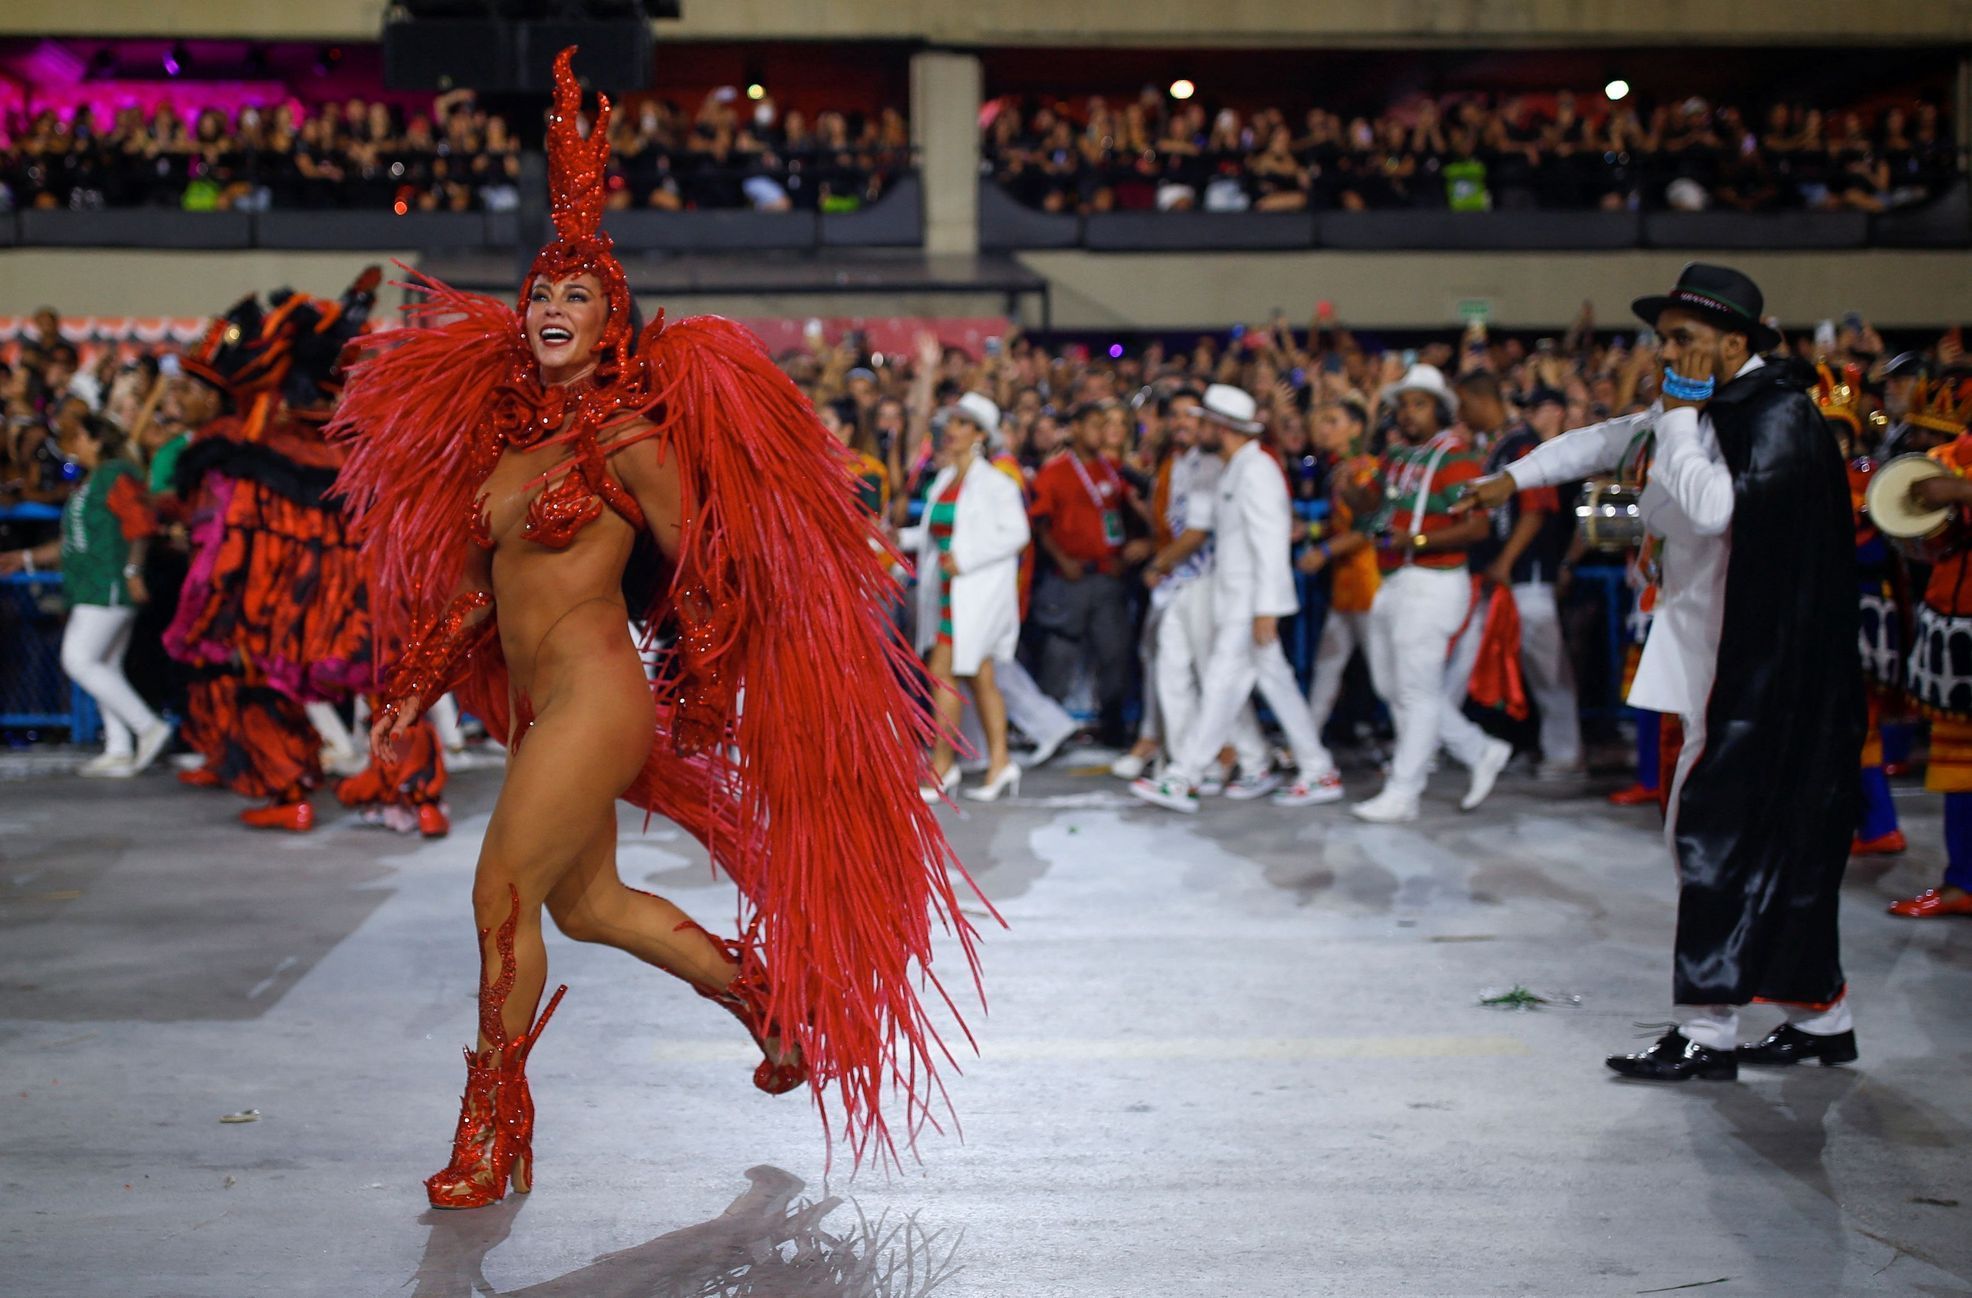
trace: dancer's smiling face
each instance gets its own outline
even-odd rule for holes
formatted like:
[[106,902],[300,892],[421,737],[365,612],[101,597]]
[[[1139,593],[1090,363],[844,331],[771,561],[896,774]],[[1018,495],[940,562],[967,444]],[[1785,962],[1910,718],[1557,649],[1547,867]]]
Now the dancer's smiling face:
[[525,318],[527,339],[545,384],[563,383],[578,378],[596,365],[595,349],[606,325],[609,307],[598,277],[587,273],[552,282],[537,281],[530,291]]

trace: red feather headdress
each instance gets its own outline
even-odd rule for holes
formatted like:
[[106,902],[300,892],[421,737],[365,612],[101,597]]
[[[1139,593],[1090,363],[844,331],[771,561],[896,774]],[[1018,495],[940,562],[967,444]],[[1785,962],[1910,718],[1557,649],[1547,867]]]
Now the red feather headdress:
[[524,317],[530,293],[538,281],[557,282],[586,272],[599,278],[610,312],[597,349],[600,384],[627,370],[636,342],[630,330],[631,299],[623,268],[613,253],[613,239],[600,227],[605,195],[604,177],[610,154],[608,128],[612,109],[607,95],[598,94],[598,108],[587,138],[580,131],[582,91],[571,66],[578,47],[570,46],[559,52],[554,63],[554,95],[547,136],[550,213],[557,237],[539,251],[521,288],[515,310]]

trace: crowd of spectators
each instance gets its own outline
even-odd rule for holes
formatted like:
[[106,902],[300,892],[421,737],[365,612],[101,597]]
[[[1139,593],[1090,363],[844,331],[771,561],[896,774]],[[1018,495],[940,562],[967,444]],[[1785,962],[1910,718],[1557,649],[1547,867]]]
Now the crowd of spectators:
[[[359,99],[308,106],[292,102],[228,112],[210,107],[188,120],[166,105],[147,115],[134,107],[100,115],[85,106],[66,117],[49,109],[10,125],[0,161],[0,207],[51,209],[170,207],[188,210],[347,209],[456,212],[513,210],[518,204],[521,145],[508,120],[480,105],[469,90],[439,96],[429,111],[406,113],[391,103]],[[901,114],[779,113],[772,101],[749,102],[728,86],[709,94],[694,114],[655,97],[624,104],[611,122],[610,208],[853,211],[877,199],[911,159],[908,132]]]
[[[1534,425],[1546,436],[1647,407],[1656,397],[1662,363],[1654,334],[1636,327],[1600,328],[1587,304],[1570,328],[1549,338],[1499,334],[1477,325],[1408,347],[1384,345],[1350,330],[1325,309],[1304,329],[1282,318],[1193,339],[1188,346],[1149,345],[1093,351],[1082,345],[1053,345],[1013,332],[977,357],[925,334],[915,355],[872,355],[856,337],[786,353],[780,363],[878,476],[890,523],[900,529],[921,517],[925,492],[939,466],[937,426],[965,393],[983,394],[1003,412],[991,455],[1018,470],[1031,489],[1042,469],[1072,444],[1085,421],[1098,425],[1104,454],[1131,488],[1129,532],[1133,542],[1156,532],[1150,507],[1159,471],[1173,453],[1173,399],[1219,382],[1240,388],[1257,398],[1266,443],[1284,464],[1298,519],[1296,559],[1321,544],[1336,472],[1352,452],[1334,433],[1346,423],[1322,418],[1323,411],[1346,403],[1369,412],[1365,452],[1382,454],[1397,420],[1392,390],[1419,364],[1437,367],[1457,389],[1474,370],[1496,375],[1507,421]],[[1864,321],[1847,316],[1790,339],[1789,348],[1803,359],[1877,370],[1890,359],[1882,336]],[[1305,674],[1326,601],[1318,585],[1304,601],[1301,630],[1292,636]],[[1092,696],[1079,692],[1061,699],[1087,714]],[[1947,362],[1962,356],[1954,337],[1939,344]],[[1037,548],[1037,584],[1045,579],[1049,558]],[[1127,744],[1112,717],[1104,741]],[[1374,704],[1358,697],[1352,715],[1368,717]],[[1040,663],[1030,632],[1022,656]]]
[[[1218,382],[1255,395],[1269,446],[1283,462],[1301,526],[1297,550],[1318,544],[1335,473],[1351,448],[1336,444],[1321,411],[1348,402],[1370,412],[1366,451],[1381,452],[1395,419],[1388,391],[1419,363],[1437,367],[1454,383],[1476,369],[1496,374],[1508,414],[1568,429],[1641,408],[1653,400],[1661,363],[1648,330],[1599,328],[1588,307],[1569,329],[1548,339],[1496,334],[1476,326],[1410,347],[1386,346],[1350,330],[1325,308],[1300,330],[1283,317],[1169,346],[1161,342],[1101,349],[1040,341],[1012,329],[976,355],[923,334],[914,353],[876,355],[854,334],[830,346],[811,332],[810,345],[781,356],[782,366],[870,467],[870,499],[897,530],[919,519],[925,490],[938,471],[941,417],[969,393],[986,396],[1003,412],[990,453],[1030,483],[1077,438],[1099,437],[1103,453],[1130,489],[1127,523],[1137,561],[1149,552],[1156,477],[1173,450],[1172,399]],[[155,492],[170,491],[173,463],[189,437],[174,403],[170,348],[131,357],[111,349],[83,358],[51,309],[42,311],[11,364],[0,364],[0,401],[6,424],[0,443],[0,550],[38,543],[53,535],[52,513],[7,509],[18,504],[60,505],[83,475],[61,448],[83,427],[142,465]],[[1789,341],[1805,357],[1878,368],[1888,359],[1883,339],[1863,321],[1847,317]],[[1323,606],[1318,597],[1305,604],[1298,644],[1307,649]],[[1955,364],[1963,355],[1954,335],[1940,344],[1940,360]],[[1121,742],[1113,716],[1106,739]],[[1049,558],[1036,552],[1044,579]]]
[[1651,108],[1563,91],[1546,98],[1473,96],[1410,100],[1374,118],[1310,108],[1297,123],[1278,108],[1249,114],[1172,100],[1150,87],[1120,108],[1096,97],[1083,104],[999,102],[985,132],[986,167],[1021,202],[1049,212],[1448,209],[1843,211],[1881,212],[1921,203],[1941,192],[1960,171],[1955,145],[1936,103],[1908,102],[1865,113],[1781,102],[1759,111],[1692,98]]

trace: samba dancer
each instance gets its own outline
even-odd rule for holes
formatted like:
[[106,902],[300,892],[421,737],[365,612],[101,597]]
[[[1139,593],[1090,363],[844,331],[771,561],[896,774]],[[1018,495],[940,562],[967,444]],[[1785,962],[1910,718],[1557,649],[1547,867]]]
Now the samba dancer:
[[[537,255],[514,307],[426,280],[418,324],[365,340],[338,414],[352,447],[339,484],[362,519],[380,633],[415,626],[372,729],[385,753],[450,684],[513,754],[479,857],[471,903],[480,946],[479,1025],[449,1164],[425,1183],[434,1208],[477,1208],[531,1187],[533,1107],[524,1064],[565,987],[534,1017],[547,975],[543,911],[571,938],[614,946],[680,978],[738,1018],[761,1052],[754,1085],[778,1094],[807,1083],[826,1119],[832,1108],[855,1156],[896,1153],[882,1104],[894,1082],[908,1091],[898,1133],[909,1142],[931,1120],[941,1043],[916,989],[929,982],[933,925],[953,933],[975,979],[974,930],[958,909],[951,848],[913,787],[925,773],[934,728],[920,705],[937,688],[882,614],[898,599],[890,549],[872,549],[877,525],[858,504],[851,460],[749,332],[711,316],[637,330],[626,276],[601,226],[611,107],[603,98],[585,139],[570,48],[558,55],[548,141],[554,240]],[[616,871],[618,797],[680,823],[739,887],[739,940],[715,939],[669,901],[623,884]],[[645,627],[676,630],[652,683],[627,626],[633,611]]]
[[1929,384],[1918,406],[1907,417],[1910,427],[1928,435],[1953,437],[1927,454],[1949,472],[1914,482],[1909,492],[1912,505],[1924,510],[1951,509],[1959,512],[1939,549],[1919,605],[1907,680],[1910,692],[1931,721],[1931,750],[1926,772],[1926,789],[1943,794],[1947,863],[1940,885],[1890,904],[1890,914],[1922,919],[1972,915],[1972,676],[1964,673],[1965,646],[1972,641],[1972,536],[1962,524],[1963,513],[1972,503],[1972,433],[1966,430],[1972,415],[1972,397],[1955,378]]
[[[1693,262],[1668,294],[1637,299],[1633,309],[1664,338],[1663,397],[1648,411],[1567,433],[1471,488],[1465,507],[1494,507],[1519,490],[1574,480],[1626,466],[1646,483],[1640,502],[1644,523],[1663,546],[1663,593],[1630,695],[1631,703],[1679,714],[1686,735],[1667,809],[1666,837],[1681,877],[1673,981],[1679,1023],[1644,1053],[1609,1057],[1608,1066],[1625,1077],[1655,1081],[1734,1078],[1739,1063],[1848,1062],[1857,1056],[1837,937],[1839,890],[1857,810],[1857,765],[1864,727],[1850,502],[1840,452],[1787,366],[1766,364],[1759,355],[1781,341],[1762,320],[1763,297],[1749,277],[1727,268]],[[1735,1048],[1738,1007],[1756,999],[1786,1005],[1788,1022],[1756,1045]]]

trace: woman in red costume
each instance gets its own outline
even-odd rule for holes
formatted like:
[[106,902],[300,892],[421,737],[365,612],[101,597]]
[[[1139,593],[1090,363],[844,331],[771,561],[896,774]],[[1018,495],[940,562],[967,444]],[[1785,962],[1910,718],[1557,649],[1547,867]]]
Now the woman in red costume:
[[[568,50],[558,57],[548,151],[555,240],[537,256],[515,309],[426,280],[419,325],[361,341],[335,425],[351,442],[341,484],[365,531],[380,635],[415,627],[384,689],[372,741],[385,747],[452,686],[513,754],[478,861],[472,902],[481,944],[479,1023],[450,1164],[426,1182],[434,1207],[478,1207],[530,1186],[532,1111],[523,1065],[563,990],[534,1018],[546,981],[542,909],[572,938],[614,945],[685,980],[739,1018],[764,1053],[754,1083],[776,1094],[807,1083],[832,1135],[839,1126],[856,1157],[897,1151],[880,1101],[893,1082],[905,1092],[902,1134],[913,1142],[942,1093],[934,1062],[945,1051],[914,989],[929,973],[934,920],[956,936],[976,983],[975,933],[958,911],[952,852],[916,790],[934,727],[911,699],[930,695],[922,670],[881,616],[896,593],[844,454],[750,333],[710,316],[635,331],[627,282],[600,224],[608,146],[608,99],[584,140]],[[615,871],[617,797],[675,820],[699,838],[740,890],[738,941],[713,938],[668,901],[624,885]],[[627,621],[670,643],[654,682],[647,681]],[[654,598],[625,592],[625,575],[656,585]]]

